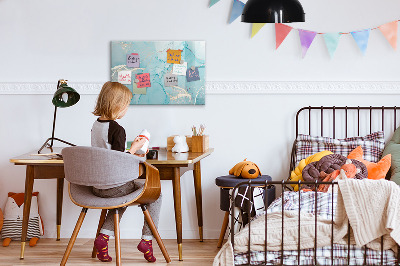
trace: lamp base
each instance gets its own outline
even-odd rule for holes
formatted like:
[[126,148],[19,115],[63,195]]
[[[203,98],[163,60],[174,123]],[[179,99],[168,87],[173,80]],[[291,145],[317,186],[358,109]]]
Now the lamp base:
[[[38,151],[38,154],[40,154],[42,150],[46,147],[46,148],[50,148],[51,152],[53,152],[53,150],[52,145],[54,140],[56,140],[63,143],[67,144],[71,146],[76,146],[76,145],[60,139],[58,138],[50,137],[52,138],[48,138]],[[51,141],[51,144],[48,143]]]

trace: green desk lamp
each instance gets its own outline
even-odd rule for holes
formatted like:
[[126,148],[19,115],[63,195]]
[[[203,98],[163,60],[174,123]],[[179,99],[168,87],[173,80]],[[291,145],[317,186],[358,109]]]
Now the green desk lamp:
[[[37,154],[40,154],[42,150],[46,147],[50,148],[51,152],[53,152],[53,141],[56,140],[74,147],[75,145],[66,141],[54,137],[56,117],[57,109],[58,107],[63,108],[72,106],[78,102],[80,98],[79,93],[72,88],[67,85],[67,80],[59,80],[57,85],[57,89],[53,96],[52,102],[55,107],[54,113],[53,124],[52,134],[51,138],[48,138],[39,150]],[[50,143],[49,145],[49,141],[51,141]]]

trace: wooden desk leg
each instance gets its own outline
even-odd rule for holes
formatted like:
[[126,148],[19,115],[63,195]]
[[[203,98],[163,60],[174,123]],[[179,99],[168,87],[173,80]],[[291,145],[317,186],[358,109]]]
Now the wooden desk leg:
[[62,212],[63,194],[64,182],[64,178],[58,178],[57,181],[57,222],[57,241],[60,241],[60,234],[61,224]]
[[180,176],[180,169],[179,167],[175,167],[173,168],[174,172],[174,176],[172,180],[173,184],[174,205],[175,213],[176,226],[177,236],[178,249],[179,257],[179,261],[182,261],[182,222],[181,201],[181,197]]
[[24,199],[23,220],[22,224],[21,243],[21,248],[20,259],[24,259],[24,254],[26,242],[29,218],[31,203],[32,193],[34,181],[34,166],[30,165],[27,165],[26,171],[25,190]]
[[202,206],[202,199],[201,180],[201,174],[200,161],[196,163],[195,162],[193,171],[194,181],[195,192],[198,222],[199,230],[200,242],[203,242],[203,225]]

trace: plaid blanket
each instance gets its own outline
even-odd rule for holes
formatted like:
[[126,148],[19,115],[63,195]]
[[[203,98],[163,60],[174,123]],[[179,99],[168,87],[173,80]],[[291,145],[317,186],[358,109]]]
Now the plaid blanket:
[[[335,216],[336,200],[336,194],[317,192],[317,196],[314,191],[306,192],[294,192],[291,191],[283,193],[285,194],[277,199],[268,207],[267,214],[282,211],[282,203],[284,210],[292,210],[297,211],[300,207],[300,211],[315,214],[327,219],[332,219],[332,212]],[[328,246],[316,249],[317,265],[348,265],[347,263],[348,257],[348,245],[333,244],[333,264],[332,263],[332,247]],[[349,265],[374,265],[381,265],[381,252],[362,247],[358,247],[354,245],[350,245],[350,261]],[[314,249],[301,250],[299,256],[297,250],[287,251],[285,250],[283,254],[283,265],[298,265],[298,259],[300,259],[300,265],[314,265]],[[281,265],[281,251],[267,251],[267,253],[263,252],[250,252],[250,265],[265,264],[265,254],[267,258],[266,265]],[[383,265],[395,265],[396,259],[394,252],[391,250],[385,250],[383,253]],[[235,265],[241,265],[248,264],[248,253],[235,254]],[[265,215],[265,212],[253,218],[256,219],[261,215]]]

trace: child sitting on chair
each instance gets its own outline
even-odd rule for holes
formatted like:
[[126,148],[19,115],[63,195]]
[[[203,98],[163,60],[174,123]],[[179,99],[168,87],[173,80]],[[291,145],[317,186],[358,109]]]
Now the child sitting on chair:
[[[117,82],[106,82],[103,86],[97,100],[96,106],[93,114],[100,117],[93,124],[91,132],[91,146],[98,147],[125,152],[125,148],[126,136],[124,128],[118,124],[115,120],[120,119],[126,114],[132,97],[131,91],[125,86]],[[116,210],[108,210],[106,218],[99,235],[94,242],[95,247],[97,250],[97,256],[99,260],[107,262],[112,260],[108,253],[108,243],[109,237],[114,235],[114,222],[113,216]],[[119,197],[124,196],[142,188],[145,184],[135,181],[136,177],[132,177],[132,181],[116,187],[93,187],[93,194],[100,197],[106,198]],[[150,262],[155,262],[156,258],[153,255],[152,242],[152,233],[148,224],[145,220],[142,232],[142,239],[137,247],[139,251],[144,252],[144,258]],[[159,216],[162,199],[161,195],[156,201],[146,205],[156,226],[158,226]],[[146,138],[135,138],[128,152],[137,156],[144,157],[145,155],[139,155],[135,154],[146,142]],[[121,219],[126,207],[117,209]]]

